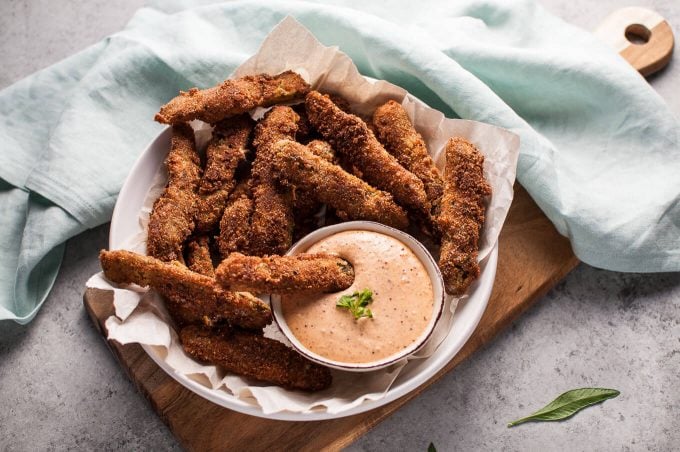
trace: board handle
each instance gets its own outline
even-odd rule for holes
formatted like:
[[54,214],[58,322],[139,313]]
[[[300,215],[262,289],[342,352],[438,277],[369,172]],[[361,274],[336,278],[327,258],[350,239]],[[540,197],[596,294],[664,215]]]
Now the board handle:
[[667,65],[671,58],[674,46],[674,35],[669,23],[655,11],[639,7],[627,7],[615,11],[605,18],[603,22],[595,29],[594,34],[612,47],[638,71],[644,76],[650,75],[660,70]]

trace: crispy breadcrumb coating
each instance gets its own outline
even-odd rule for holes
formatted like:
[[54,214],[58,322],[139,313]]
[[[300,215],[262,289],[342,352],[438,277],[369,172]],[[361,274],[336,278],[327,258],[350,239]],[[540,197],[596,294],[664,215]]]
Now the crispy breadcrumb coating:
[[274,167],[281,181],[295,190],[301,190],[314,195],[318,201],[327,204],[335,209],[338,216],[345,220],[369,220],[379,222],[400,229],[405,229],[408,225],[408,219],[405,211],[394,202],[390,194],[379,190],[372,187],[360,179],[348,173],[338,166],[329,162],[322,158],[315,155],[303,145],[289,140],[281,140],[274,147],[275,154]]
[[256,125],[253,143],[256,148],[256,157],[252,168],[254,212],[252,216],[249,254],[261,256],[272,254],[284,254],[292,244],[292,235],[294,224],[293,214],[289,194],[278,185],[272,174],[272,145],[282,139],[294,139],[297,131],[299,116],[288,106],[275,106],[265,114],[264,118]]
[[213,229],[220,221],[230,193],[236,184],[235,175],[237,168],[246,161],[247,146],[254,124],[248,115],[242,115],[238,117],[225,120],[219,123],[213,132],[213,137],[206,149],[206,164],[204,173],[198,188],[198,196],[196,219],[196,231],[207,232]]
[[231,253],[219,266],[216,272],[216,281],[226,290],[249,291],[255,293],[269,293],[284,294],[300,292],[335,292],[348,288],[354,282],[354,270],[350,263],[339,257],[327,253],[303,254],[288,256],[267,256],[263,257],[247,256],[240,253]]
[[[300,189],[291,190],[291,199],[295,221],[294,232],[294,239],[298,239],[318,228],[319,219],[317,216],[323,205],[316,198],[314,194]],[[329,143],[321,140],[311,140],[306,146],[311,152],[329,162],[334,164],[335,154]]]
[[428,199],[433,206],[437,206],[442,195],[444,186],[443,180],[432,159],[421,135],[416,131],[405,110],[399,103],[391,100],[376,109],[373,116],[373,123],[377,132],[377,136],[384,145],[386,150],[396,157],[400,164],[415,175],[423,182]]
[[400,165],[396,158],[389,154],[375,137],[363,120],[356,116],[344,112],[333,103],[330,98],[312,90],[307,96],[305,104],[310,122],[333,147],[336,151],[343,154],[355,165],[359,167],[365,180],[376,187],[391,193],[396,201],[415,212],[428,216],[431,208],[421,180],[413,174]]
[[203,90],[192,88],[187,92],[183,92],[162,107],[155,117],[156,121],[167,124],[176,124],[197,119],[209,123],[214,124],[226,118],[241,114],[258,107],[266,107],[279,103],[301,98],[309,91],[309,85],[297,74],[291,71],[287,71],[276,75],[262,74],[227,80],[214,87]]
[[192,239],[187,243],[186,250],[186,265],[190,270],[205,276],[211,277],[215,276],[214,268],[210,252],[210,241],[208,236],[199,236]]
[[342,96],[338,94],[331,93],[327,95],[331,101],[340,109],[344,112],[350,114],[352,113],[350,106],[350,104],[348,100]]
[[168,182],[165,190],[153,205],[148,224],[147,253],[152,256],[164,261],[182,260],[182,248],[184,240],[194,231],[194,218],[196,210],[196,192],[201,175],[200,159],[196,151],[193,131],[191,127],[185,124],[173,126],[172,130],[171,149],[165,162],[168,173]]
[[439,263],[447,293],[454,295],[463,295],[470,285],[480,274],[480,269],[477,261],[480,232],[485,220],[485,199],[491,195],[491,188],[488,182],[484,179],[483,170],[484,156],[473,144],[460,137],[454,137],[447,142],[446,149],[445,189],[441,202],[441,209],[437,222],[442,234],[442,240]]
[[203,323],[211,326],[226,321],[233,325],[256,330],[261,329],[272,321],[272,315],[269,306],[249,293],[224,291],[217,285],[214,279],[194,272],[177,262],[165,263],[151,257],[140,255],[126,250],[110,251],[101,250],[99,258],[105,276],[114,283],[123,284],[136,284],[140,286],[149,286],[168,299],[166,305],[173,316],[180,324]]
[[313,140],[306,144],[307,148],[314,154],[322,158],[330,163],[335,163],[335,153],[332,147],[328,142],[321,140]]
[[306,143],[311,140],[316,138],[320,138],[319,134],[314,130],[308,120],[306,112],[304,103],[301,103],[291,106],[291,107],[295,112],[298,116],[298,123],[297,121],[298,128],[295,136],[296,140],[302,143]]
[[218,248],[223,259],[233,252],[245,252],[249,249],[251,222],[252,213],[254,208],[248,181],[244,181],[238,185],[230,197],[229,201],[224,211],[220,224],[219,236],[217,238]]
[[180,339],[185,352],[194,359],[222,367],[227,371],[263,382],[275,384],[292,390],[319,391],[330,386],[332,379],[329,369],[305,359],[302,355],[278,341],[254,333],[232,329],[223,330],[218,332],[200,326],[190,326],[181,330]]

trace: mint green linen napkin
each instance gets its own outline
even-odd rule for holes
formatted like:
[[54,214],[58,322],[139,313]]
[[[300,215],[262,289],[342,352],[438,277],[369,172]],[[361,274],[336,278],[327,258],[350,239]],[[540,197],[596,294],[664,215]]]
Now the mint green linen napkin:
[[118,191],[135,158],[162,128],[151,120],[158,107],[182,89],[215,85],[255,51],[266,35],[286,14],[295,17],[327,45],[337,45],[351,56],[363,74],[397,83],[449,116],[484,121],[518,132],[522,141],[517,177],[563,235],[569,236],[578,258],[592,265],[618,271],[680,271],[680,177],[680,126],[661,99],[621,58],[589,34],[554,17],[533,2],[479,1],[386,2],[342,1],[329,2],[241,1],[222,3],[170,0],[139,10],[123,31],[0,92],[0,210],[3,215],[0,245],[0,318],[28,322],[36,313],[55,279],[66,239],[109,220]]

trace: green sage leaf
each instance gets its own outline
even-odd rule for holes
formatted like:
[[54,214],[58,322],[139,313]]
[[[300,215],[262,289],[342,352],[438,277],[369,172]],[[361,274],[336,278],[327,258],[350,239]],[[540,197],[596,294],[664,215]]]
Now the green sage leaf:
[[430,452],[437,452],[437,450],[433,443],[431,442],[428,447],[427,451]]
[[530,415],[509,423],[507,427],[512,427],[528,421],[556,421],[565,419],[570,417],[586,407],[599,403],[611,398],[617,397],[620,393],[618,390],[601,388],[581,388],[568,391],[562,394],[543,408],[535,412]]

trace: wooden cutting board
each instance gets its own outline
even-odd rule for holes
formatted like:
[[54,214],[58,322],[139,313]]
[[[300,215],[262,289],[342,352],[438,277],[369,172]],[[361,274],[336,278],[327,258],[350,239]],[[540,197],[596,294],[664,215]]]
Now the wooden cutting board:
[[[190,450],[304,450],[339,449],[354,441],[490,341],[578,264],[567,239],[560,235],[522,187],[516,184],[515,197],[499,240],[499,261],[494,288],[486,310],[476,330],[464,347],[447,366],[420,388],[387,405],[366,413],[329,421],[301,422],[273,421],[241,414],[215,405],[186,389],[170,377],[151,360],[138,344],[121,345],[114,341],[105,341],[123,369],[184,447]],[[652,31],[647,44],[616,48],[639,71],[650,74],[650,67],[659,70],[669,60],[673,45],[673,36],[667,23],[645,10],[626,8],[620,16],[611,15],[607,20],[610,33],[623,35],[629,24],[635,24]],[[103,337],[107,337],[104,322],[113,313],[112,292],[88,288],[84,295],[85,308]],[[634,31],[645,34],[638,26]],[[656,33],[662,33],[662,39],[657,39]],[[617,40],[611,39],[611,44],[618,45]]]

